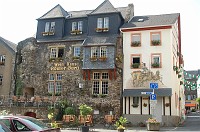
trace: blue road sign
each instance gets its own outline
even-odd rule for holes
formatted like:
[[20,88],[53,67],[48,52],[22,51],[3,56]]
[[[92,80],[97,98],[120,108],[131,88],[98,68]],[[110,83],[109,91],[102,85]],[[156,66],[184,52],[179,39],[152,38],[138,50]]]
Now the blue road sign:
[[158,83],[150,83],[150,89],[158,89]]
[[157,98],[156,94],[151,94],[150,96],[150,100],[157,100]]

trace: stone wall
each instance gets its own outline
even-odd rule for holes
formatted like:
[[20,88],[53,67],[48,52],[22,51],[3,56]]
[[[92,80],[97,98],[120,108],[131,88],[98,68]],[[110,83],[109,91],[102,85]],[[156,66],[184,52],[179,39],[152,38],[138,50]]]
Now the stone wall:
[[[110,79],[108,83],[109,83],[108,94],[106,97],[102,96],[94,97],[92,94],[92,80],[88,78],[84,79],[83,75],[82,64],[83,59],[81,54],[80,59],[76,60],[73,59],[73,46],[80,45],[83,41],[65,42],[61,42],[37,43],[34,38],[29,38],[19,43],[18,52],[22,58],[18,58],[17,69],[18,72],[17,79],[20,79],[22,84],[22,95],[26,88],[33,88],[34,90],[33,96],[37,95],[42,96],[48,96],[48,89],[49,73],[62,73],[62,87],[63,89],[61,94],[62,98],[66,99],[74,105],[78,106],[83,103],[87,104],[93,107],[94,110],[99,110],[99,114],[95,115],[97,118],[103,116],[111,111],[118,116],[121,114],[121,108],[120,104],[121,100],[122,84],[122,49],[121,38],[119,38],[116,49],[115,49],[117,54],[116,59],[116,69],[112,69],[111,72],[112,79]],[[50,52],[50,48],[48,48],[54,46],[64,46],[64,50],[65,52],[63,60],[56,60],[52,63],[49,58]],[[57,65],[63,66],[62,70],[51,70]],[[93,70],[88,69],[89,76],[92,78],[92,74]],[[75,69],[71,68],[70,64],[77,65]],[[79,88],[79,83],[83,84],[83,88]],[[116,78],[114,78],[114,74],[116,74]],[[106,69],[102,70],[106,72]],[[107,70],[108,72],[111,70]]]

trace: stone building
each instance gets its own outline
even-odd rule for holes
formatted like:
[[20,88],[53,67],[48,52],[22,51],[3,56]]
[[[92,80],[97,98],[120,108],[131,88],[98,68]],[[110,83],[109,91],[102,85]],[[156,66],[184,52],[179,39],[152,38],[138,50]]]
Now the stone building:
[[66,12],[60,5],[56,6],[41,17],[37,19],[38,23],[36,38],[28,38],[18,44],[17,55],[18,53],[17,66],[17,81],[20,82],[22,90],[20,87],[16,87],[16,94],[22,94],[27,92],[29,97],[38,95],[43,96],[54,95],[64,97],[72,103],[77,106],[82,103],[90,104],[94,109],[96,114],[101,115],[112,113],[119,115],[122,109],[120,106],[122,87],[122,41],[119,30],[120,27],[133,16],[133,4],[130,4],[126,7],[122,7],[116,8],[111,4],[109,0],[106,0],[94,10],[87,10]]
[[15,83],[13,74],[14,76],[15,61],[16,47],[17,45],[1,37],[0,38],[0,95],[5,95],[7,96],[11,94],[14,89],[14,83]]

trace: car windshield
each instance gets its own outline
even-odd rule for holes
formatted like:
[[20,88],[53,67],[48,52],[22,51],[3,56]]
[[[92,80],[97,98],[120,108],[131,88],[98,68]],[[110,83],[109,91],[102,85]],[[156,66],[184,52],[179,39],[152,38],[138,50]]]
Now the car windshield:
[[27,123],[31,125],[31,127],[35,128],[39,130],[43,130],[49,128],[46,124],[41,121],[38,120],[34,118],[24,117],[23,118],[26,122],[27,120]]

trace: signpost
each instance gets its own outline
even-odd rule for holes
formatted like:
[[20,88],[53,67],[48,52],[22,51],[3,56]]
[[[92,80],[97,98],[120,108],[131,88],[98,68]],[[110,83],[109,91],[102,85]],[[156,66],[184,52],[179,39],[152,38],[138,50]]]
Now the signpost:
[[151,93],[150,96],[150,106],[152,111],[152,115],[155,119],[155,116],[156,118],[154,110],[156,106],[157,102],[157,96],[154,92],[154,89],[159,89],[158,88],[158,83],[150,83],[150,89],[153,89],[152,95]]

